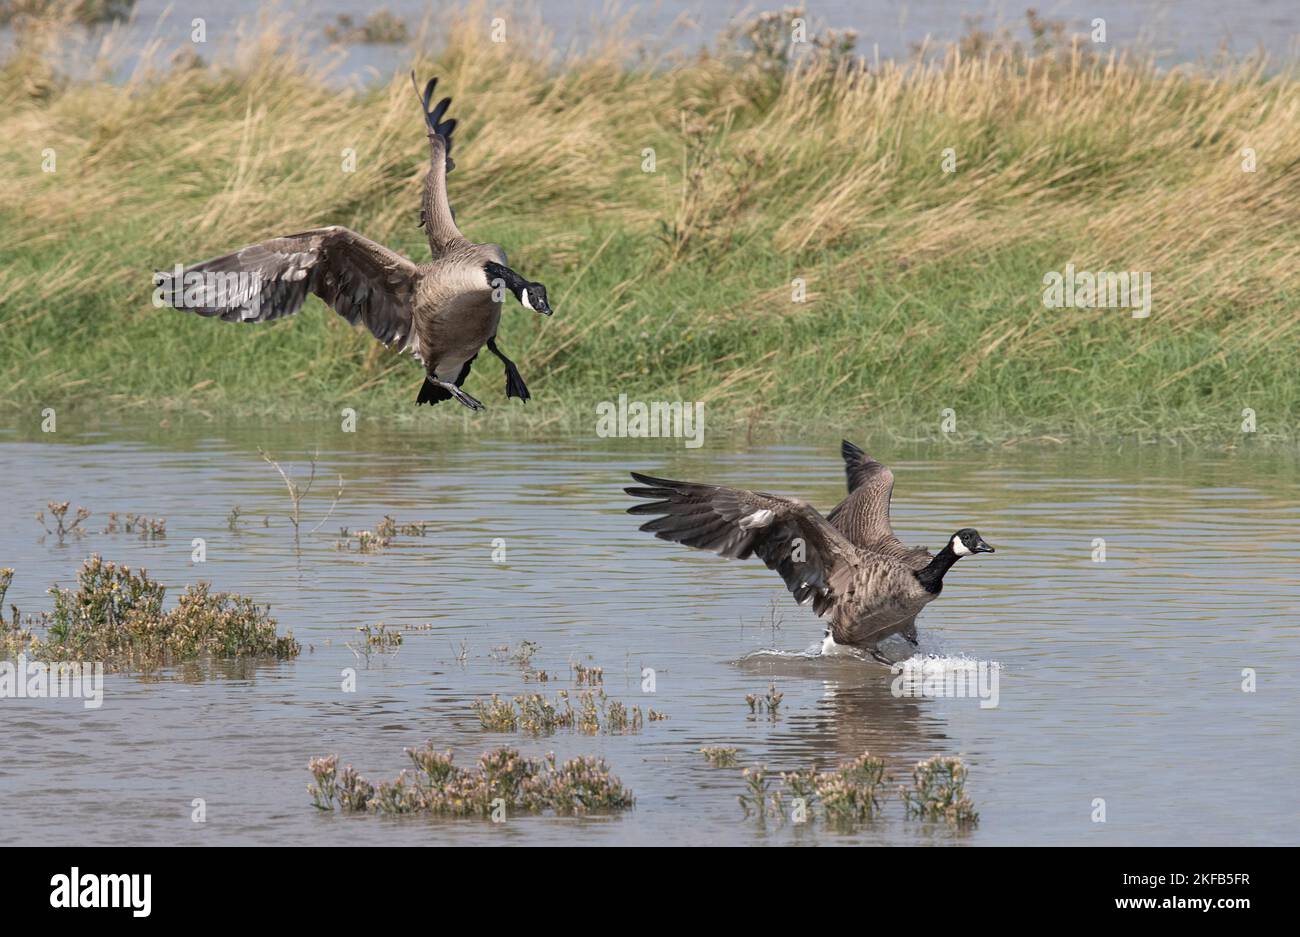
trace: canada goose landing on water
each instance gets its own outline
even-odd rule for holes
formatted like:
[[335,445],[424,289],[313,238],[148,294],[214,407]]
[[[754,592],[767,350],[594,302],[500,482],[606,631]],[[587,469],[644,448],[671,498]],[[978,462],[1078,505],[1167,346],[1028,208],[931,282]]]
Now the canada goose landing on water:
[[483,345],[505,364],[507,396],[527,401],[531,397],[514,363],[495,345],[504,291],[509,289],[524,307],[548,316],[552,314],[544,285],[526,280],[507,265],[507,257],[499,245],[470,243],[457,228],[447,197],[446,174],[455,167],[449,155],[456,120],[443,120],[451,98],[444,98],[430,111],[436,79],[430,79],[421,97],[430,148],[430,167],[422,187],[421,218],[433,259],[421,265],[344,227],[332,226],[274,238],[183,269],[179,283],[174,274],[155,274],[163,301],[169,305],[227,321],[260,322],[291,315],[300,309],[311,291],[353,324],[363,323],[380,342],[414,354],[428,372],[416,402],[433,404],[453,398],[473,411],[484,406],[460,388]]
[[658,515],[639,528],[663,539],[714,552],[727,558],[746,559],[753,553],[778,572],[799,604],[812,603],[815,613],[829,620],[822,653],[834,653],[847,647],[863,650],[885,664],[893,663],[876,648],[880,642],[898,633],[916,645],[915,616],[941,592],[945,574],[961,556],[995,551],[973,528],[960,529],[933,557],[923,548],[906,548],[894,534],[888,518],[893,472],[848,442],[841,443],[850,494],[825,518],[806,502],[748,490],[687,483],[632,473],[632,477],[646,487],[626,487],[628,495],[655,500],[628,508],[629,514]]

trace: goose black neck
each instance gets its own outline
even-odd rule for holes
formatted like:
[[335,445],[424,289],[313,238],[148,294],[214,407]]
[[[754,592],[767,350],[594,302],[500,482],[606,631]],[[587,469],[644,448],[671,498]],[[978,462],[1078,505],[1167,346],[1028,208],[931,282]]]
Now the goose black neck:
[[503,265],[490,261],[485,263],[483,268],[487,276],[489,284],[495,287],[495,281],[500,280],[503,285],[513,293],[516,298],[522,302],[522,292],[528,286],[527,281],[514,271]]
[[960,557],[952,549],[951,541],[943,550],[939,551],[925,568],[915,573],[916,577],[926,591],[936,595],[941,592],[943,584],[943,577],[949,569]]

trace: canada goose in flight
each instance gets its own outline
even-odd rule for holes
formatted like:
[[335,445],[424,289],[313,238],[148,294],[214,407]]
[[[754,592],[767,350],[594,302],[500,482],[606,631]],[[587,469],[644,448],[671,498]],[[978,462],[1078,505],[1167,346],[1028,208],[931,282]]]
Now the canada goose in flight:
[[445,98],[429,109],[437,78],[429,80],[421,97],[430,148],[430,167],[423,184],[421,218],[433,259],[421,265],[344,227],[330,226],[270,239],[174,273],[154,275],[162,303],[226,321],[262,322],[290,315],[299,310],[311,291],[354,325],[362,322],[381,343],[413,354],[426,368],[416,404],[433,404],[453,398],[472,410],[483,410],[483,404],[460,388],[483,345],[505,364],[507,397],[531,398],[515,364],[495,345],[503,298],[508,288],[525,308],[551,316],[545,286],[525,279],[509,267],[501,246],[469,242],[456,226],[447,196],[446,175],[455,167],[449,155],[456,120],[442,120],[452,99]]
[[815,612],[829,621],[822,653],[836,653],[847,647],[863,650],[884,663],[893,663],[876,649],[880,642],[897,633],[916,643],[914,620],[923,607],[940,594],[946,572],[962,556],[995,551],[973,528],[963,528],[952,535],[943,549],[933,556],[920,548],[907,548],[898,541],[889,522],[889,502],[893,480],[891,471],[846,441],[842,445],[850,489],[848,497],[825,518],[806,502],[754,491],[688,483],[632,473],[632,477],[646,487],[627,487],[628,495],[654,500],[628,508],[630,515],[657,515],[639,528],[659,538],[710,551],[728,558],[744,559],[755,553],[769,568],[777,570],[800,605],[811,601]]

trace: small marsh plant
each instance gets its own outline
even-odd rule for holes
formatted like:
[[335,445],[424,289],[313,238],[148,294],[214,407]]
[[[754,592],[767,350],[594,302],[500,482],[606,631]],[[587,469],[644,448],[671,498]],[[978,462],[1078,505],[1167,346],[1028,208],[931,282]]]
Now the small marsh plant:
[[[292,479],[291,474],[282,467],[280,463],[259,447],[258,451],[260,456],[279,473],[285,485],[290,499],[291,511],[286,516],[294,528],[295,538],[299,535],[302,522],[302,501],[310,494],[316,478],[319,452],[314,453],[310,461],[310,472],[306,485],[300,485]],[[340,473],[337,478],[338,484],[334,498],[328,510],[317,525],[310,532],[315,534],[333,513],[342,495],[344,483]]]
[[953,756],[935,756],[916,764],[913,770],[913,784],[911,788],[901,787],[900,792],[906,806],[907,815],[933,820],[942,819],[956,825],[968,825],[978,821],[978,814],[964,788],[968,770],[960,758]]
[[781,791],[769,791],[769,777],[766,766],[743,769],[743,775],[746,785],[746,792],[737,796],[747,819],[752,815],[764,822],[769,817],[783,818],[783,807]]
[[0,568],[0,658],[10,658],[26,652],[32,643],[33,637],[29,628],[23,627],[17,607],[12,607],[12,617],[8,622],[4,618],[4,601],[15,572],[13,568]]
[[91,511],[78,505],[70,522],[67,517],[71,502],[60,502],[47,502],[47,508],[51,515],[53,526],[48,523],[44,511],[37,513],[36,518],[48,534],[55,535],[61,545],[67,536],[72,535],[79,537],[83,535],[85,531],[80,524],[91,516]]
[[102,533],[109,534],[124,533],[137,535],[142,539],[153,540],[166,538],[166,519],[159,517],[150,517],[129,512],[121,515],[117,512],[109,512],[109,523]]
[[348,766],[339,772],[337,755],[310,759],[309,768],[316,782],[307,787],[315,808],[333,812],[336,803],[343,812],[365,811],[384,814],[422,813],[444,816],[491,816],[502,803],[507,814],[552,812],[558,815],[580,815],[629,809],[635,803],[632,793],[609,771],[603,760],[583,755],[557,765],[554,753],[537,762],[507,747],[484,752],[474,769],[465,770],[455,765],[451,751],[439,752],[428,742],[423,748],[406,750],[413,769],[402,771],[395,780],[372,785]]
[[145,669],[204,658],[293,658],[301,651],[292,635],[279,636],[267,609],[238,594],[211,591],[207,582],[187,586],[173,610],[163,611],[166,588],[150,578],[146,572],[102,560],[94,554],[81,567],[76,590],[51,587],[55,610],[42,614],[38,622],[45,625],[45,636],[31,638],[30,654],[48,661],[96,660],[118,669]]
[[824,818],[831,823],[848,824],[870,819],[876,815],[880,807],[878,794],[886,780],[884,761],[865,752],[854,760],[840,765],[832,771],[819,773],[812,768],[781,775],[782,779],[794,797],[802,798],[811,805],[819,804]]
[[638,706],[627,707],[623,702],[608,699],[602,688],[591,690],[579,690],[576,694],[577,708],[567,690],[560,690],[553,701],[540,694],[525,694],[506,701],[494,693],[489,701],[475,700],[473,707],[483,729],[488,731],[505,732],[523,731],[535,735],[550,734],[562,729],[575,729],[582,734],[626,734],[640,731],[645,723],[643,713]]
[[335,544],[339,550],[351,550],[355,541],[357,551],[363,553],[377,553],[390,546],[398,534],[409,536],[423,537],[427,535],[429,522],[399,523],[392,515],[385,515],[373,530],[362,530],[354,532],[345,527],[340,530],[341,539]]
[[704,747],[698,750],[712,767],[735,767],[737,763],[738,748],[733,747]]
[[358,642],[345,642],[345,646],[359,659],[364,659],[368,667],[372,653],[395,653],[403,643],[403,632],[382,622],[376,625],[366,624],[355,629],[362,635]]
[[490,650],[490,656],[494,659],[512,662],[518,667],[524,678],[525,682],[538,682],[545,683],[551,681],[551,675],[543,670],[532,668],[532,659],[540,649],[540,644],[526,639],[514,648],[507,644],[494,646]]
[[776,719],[779,706],[783,698],[783,693],[777,691],[774,684],[770,684],[768,692],[764,695],[748,694],[746,700],[752,715],[757,716],[766,713],[771,719]]

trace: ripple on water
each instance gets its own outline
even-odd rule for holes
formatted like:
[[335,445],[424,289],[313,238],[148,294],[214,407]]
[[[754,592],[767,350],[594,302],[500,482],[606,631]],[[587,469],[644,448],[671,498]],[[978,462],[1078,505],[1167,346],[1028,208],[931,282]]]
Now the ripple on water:
[[[798,494],[827,509],[843,494],[837,438],[814,445],[684,452],[619,441],[436,440],[423,431],[372,434],[335,451],[333,430],[271,427],[194,440],[124,432],[81,441],[61,430],[58,441],[0,441],[6,500],[0,511],[0,555],[19,570],[7,600],[31,611],[48,608],[50,583],[70,584],[88,552],[144,567],[173,589],[200,578],[271,603],[272,613],[306,645],[299,660],[265,667],[109,677],[101,710],[8,699],[0,787],[11,832],[50,840],[49,816],[71,837],[99,842],[458,842],[572,842],[573,822],[519,817],[503,832],[486,825],[318,816],[304,797],[309,757],[335,752],[371,778],[390,778],[407,765],[403,749],[429,741],[467,763],[489,748],[509,743],[532,755],[600,754],[638,797],[634,812],[580,825],[584,842],[794,842],[790,825],[761,831],[740,818],[738,770],[711,768],[697,752],[704,745],[736,746],[740,763],[781,770],[838,764],[871,750],[903,775],[914,761],[940,753],[964,757],[981,823],[961,841],[978,843],[1185,842],[1189,815],[1205,841],[1292,842],[1300,832],[1294,714],[1300,703],[1300,533],[1290,465],[1268,460],[1169,459],[1153,454],[870,449],[895,469],[894,521],[905,542],[934,544],[959,524],[979,527],[999,549],[995,556],[960,564],[918,622],[922,644],[908,664],[956,676],[995,670],[1000,680],[997,708],[980,708],[980,699],[897,695],[889,668],[859,655],[820,657],[821,622],[792,603],[771,571],[685,550],[639,534],[620,490],[629,468]],[[573,688],[574,664],[601,666],[607,696],[667,715],[634,735],[532,737],[484,732],[471,708],[476,699]],[[256,456],[260,444],[303,474],[307,455],[321,446],[321,477],[345,474],[345,492],[329,522],[312,535],[334,492],[305,504],[310,520],[296,543],[286,522],[283,481]],[[431,523],[426,537],[402,538],[383,554],[338,551],[338,528],[371,529],[384,514]],[[53,498],[84,504],[96,513],[86,537],[59,546],[30,517]],[[925,842],[918,828],[893,818],[846,835],[805,827],[798,842]],[[99,533],[108,510],[166,516],[169,538],[159,542]],[[358,626],[383,622],[411,627],[396,653],[358,657]],[[783,695],[775,717],[751,713],[745,699],[774,685]],[[1086,821],[1096,796],[1117,807],[1104,831]],[[526,669],[502,651],[527,639],[540,645]],[[189,822],[194,797],[208,802],[208,824]],[[1243,668],[1257,672],[1258,693],[1241,692]],[[193,538],[206,540],[207,563],[191,563]],[[341,692],[345,669],[357,671],[356,693]],[[225,518],[237,503],[246,520],[232,531]],[[1105,562],[1093,562],[1097,539],[1105,540]]]

